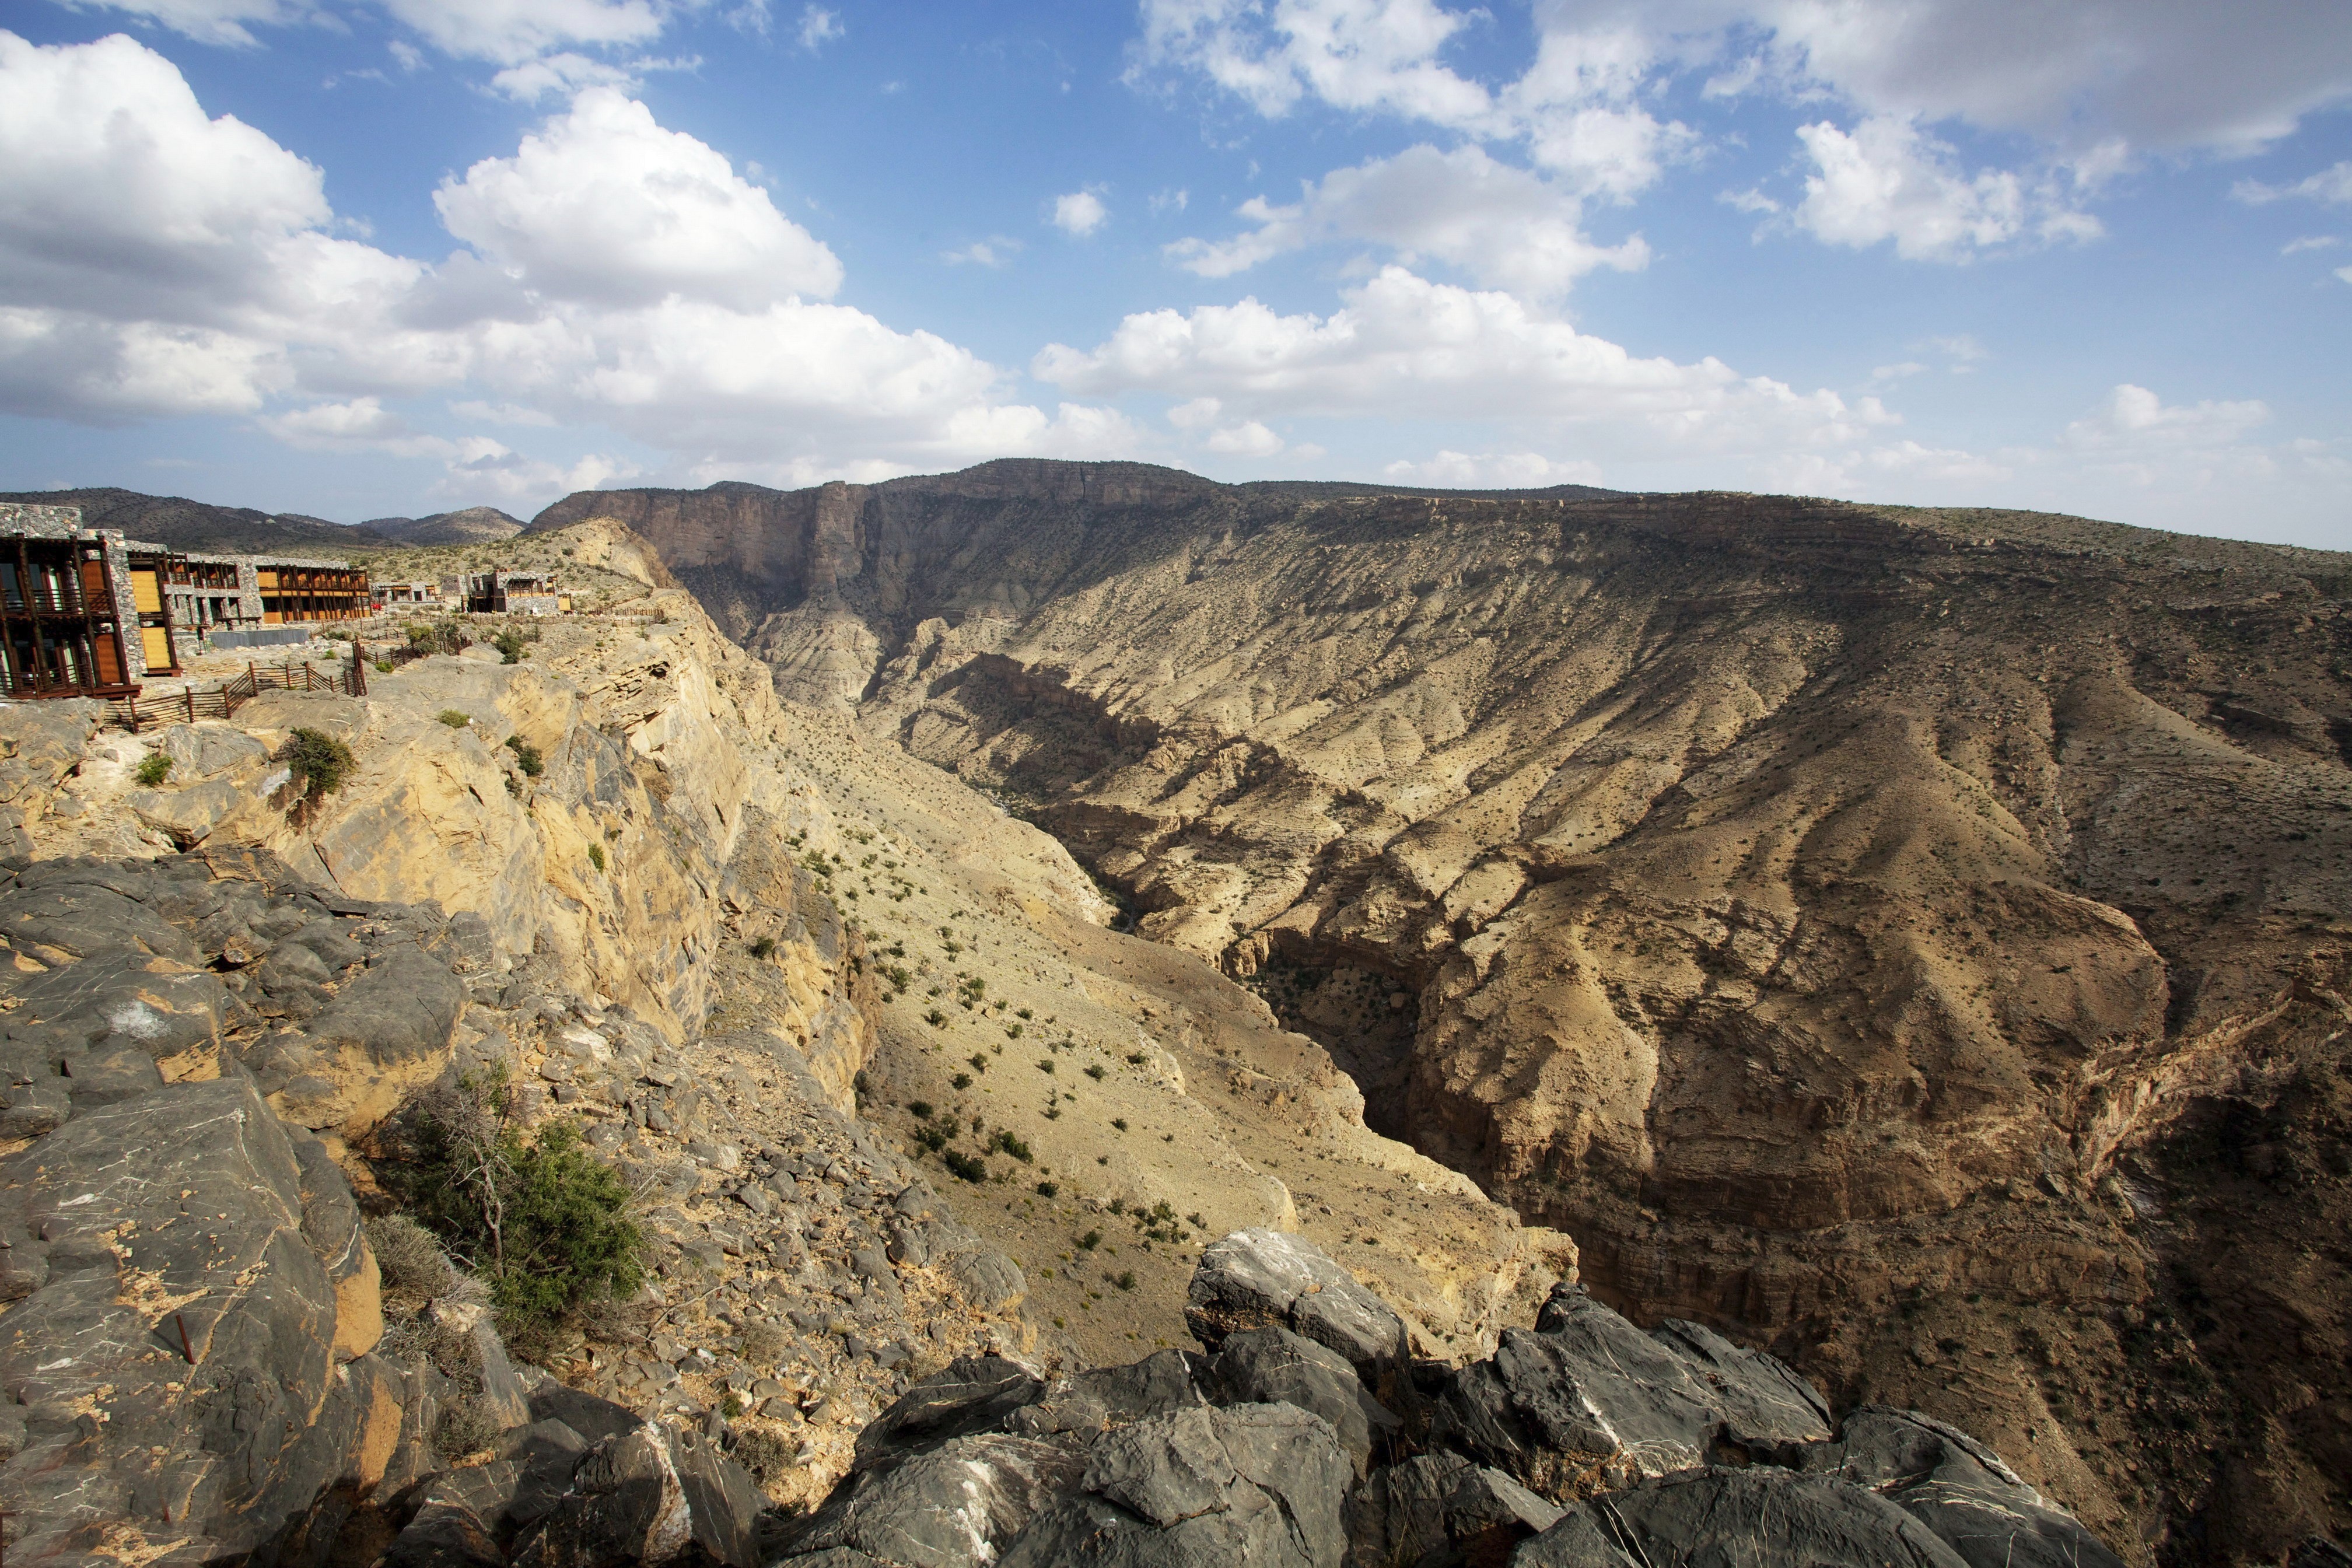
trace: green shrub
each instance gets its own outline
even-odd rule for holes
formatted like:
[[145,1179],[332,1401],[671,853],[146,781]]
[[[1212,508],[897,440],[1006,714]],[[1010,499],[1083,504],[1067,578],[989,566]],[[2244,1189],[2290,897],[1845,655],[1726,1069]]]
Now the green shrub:
[[627,1212],[629,1192],[620,1177],[583,1145],[577,1124],[567,1119],[543,1124],[530,1139],[513,1122],[511,1096],[502,1071],[486,1081],[466,1079],[454,1090],[429,1091],[410,1102],[399,1120],[400,1154],[387,1163],[393,1185],[415,1218],[441,1240],[457,1261],[486,1281],[507,1341],[528,1357],[590,1303],[634,1292],[643,1281],[644,1236]]
[[971,1074],[963,1072],[957,1072],[950,1080],[952,1087],[960,1091],[969,1089],[974,1081]]
[[520,663],[527,655],[526,640],[510,628],[497,633],[489,640],[500,654],[502,665],[513,665]]
[[1035,1189],[1037,1194],[1049,1200],[1058,1195],[1058,1184],[1051,1180],[1046,1180],[1036,1183]]
[[934,1113],[934,1107],[927,1100],[919,1099],[908,1102],[907,1109],[912,1116],[919,1120],[929,1121]]
[[943,1163],[951,1173],[965,1181],[976,1184],[985,1182],[988,1173],[985,1163],[981,1159],[952,1150],[946,1150],[941,1156]]
[[606,858],[601,846],[591,844],[587,850],[588,857],[595,870],[602,874],[606,868]]
[[410,647],[421,655],[458,653],[472,644],[456,622],[443,621],[435,623],[408,624],[404,629]]
[[992,1145],[1020,1163],[1028,1163],[1032,1162],[1033,1152],[1031,1147],[1024,1141],[1008,1131],[999,1131]]
[[1117,1277],[1114,1282],[1118,1289],[1124,1291],[1133,1290],[1137,1282],[1137,1278],[1132,1270],[1123,1270]]
[[543,759],[540,750],[517,734],[509,737],[504,744],[515,754],[521,772],[528,777],[537,778],[544,773]]
[[278,759],[289,765],[290,781],[299,785],[300,798],[314,802],[339,791],[355,766],[355,760],[348,746],[339,739],[315,729],[297,728]]
[[1076,1245],[1080,1249],[1091,1252],[1102,1242],[1103,1235],[1099,1229],[1091,1229],[1076,1239]]
[[1098,1064],[1094,1064],[1087,1067],[1084,1070],[1087,1077],[1100,1082],[1105,1077],[1105,1069]]
[[156,788],[166,781],[173,765],[173,759],[166,753],[158,752],[150,753],[138,763],[135,775],[138,783],[144,788]]
[[451,709],[441,710],[437,716],[438,722],[454,729],[466,729],[471,722],[468,715],[459,710]]
[[761,960],[765,960],[772,956],[778,944],[772,936],[763,936],[750,943],[750,951],[754,957]]

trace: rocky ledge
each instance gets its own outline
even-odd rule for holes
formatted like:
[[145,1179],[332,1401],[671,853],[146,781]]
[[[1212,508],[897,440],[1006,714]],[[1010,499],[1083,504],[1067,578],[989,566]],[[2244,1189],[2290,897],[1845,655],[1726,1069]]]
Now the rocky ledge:
[[2093,1568],[2122,1560],[1969,1436],[1916,1412],[1864,1406],[1834,1424],[1821,1394],[1782,1363],[1678,1320],[1645,1332],[1570,1284],[1557,1288],[1531,1329],[1507,1329],[1494,1356],[1458,1368],[1408,1359],[1402,1321],[1333,1262],[1293,1235],[1244,1230],[1209,1247],[1192,1279],[1191,1323],[1208,1353],[1164,1350],[1131,1365],[1052,1376],[1007,1355],[963,1359],[914,1386],[860,1435],[853,1474],[781,1538],[781,1563],[795,1568],[1033,1568],[1086,1563],[1173,1568],[1245,1563],[1320,1568],[1649,1568],[1668,1563],[1785,1568]]

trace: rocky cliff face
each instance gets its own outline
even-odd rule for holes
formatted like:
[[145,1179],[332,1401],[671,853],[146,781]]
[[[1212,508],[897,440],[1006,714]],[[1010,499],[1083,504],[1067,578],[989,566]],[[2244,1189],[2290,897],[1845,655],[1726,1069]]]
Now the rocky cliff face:
[[1366,1118],[1579,1241],[1592,1289],[1640,1318],[1680,1313],[1771,1342],[1846,1399],[1916,1405],[1992,1437],[2026,1474],[2135,1550],[2178,1562],[2262,1557],[2311,1528],[2346,1526],[2352,1415],[2342,1371],[2347,1258],[2332,1237],[2350,1209],[2345,1003],[2352,903],[2352,563],[2340,556],[2183,539],[2069,520],[1730,497],[1496,501],[1433,498],[1304,499],[1129,467],[997,464],[962,475],[816,491],[574,498],[630,518],[778,670],[779,689],[1018,804],[1134,901],[1144,934],[1217,962],[1324,1046],[1363,1089]]

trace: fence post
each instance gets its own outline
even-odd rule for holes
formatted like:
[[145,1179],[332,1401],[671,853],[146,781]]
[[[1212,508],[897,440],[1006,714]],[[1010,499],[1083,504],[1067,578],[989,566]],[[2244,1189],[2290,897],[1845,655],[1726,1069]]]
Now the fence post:
[[189,722],[193,724],[196,718],[194,694],[192,682],[183,689],[185,698]]

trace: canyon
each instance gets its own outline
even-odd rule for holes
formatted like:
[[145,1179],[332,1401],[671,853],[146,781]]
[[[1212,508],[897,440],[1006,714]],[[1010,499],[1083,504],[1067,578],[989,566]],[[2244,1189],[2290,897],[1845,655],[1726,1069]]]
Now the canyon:
[[[941,801],[959,784],[1053,835],[1157,951],[1235,982],[1360,1102],[1366,1132],[1475,1183],[1614,1308],[1641,1323],[1684,1317],[1776,1352],[1846,1405],[1899,1404],[1964,1426],[2133,1556],[2165,1562],[2274,1561],[2299,1539],[2346,1529],[2352,1422],[2346,1363],[2352,813],[2352,558],[2047,516],[1744,496],[1470,495],[1212,482],[1139,465],[1008,462],[868,486],[581,493],[541,514],[538,531],[608,516],[641,535],[725,632],[767,662],[784,706],[826,731],[833,776],[916,769]],[[942,1092],[886,1025],[877,1063],[926,1099]]]

